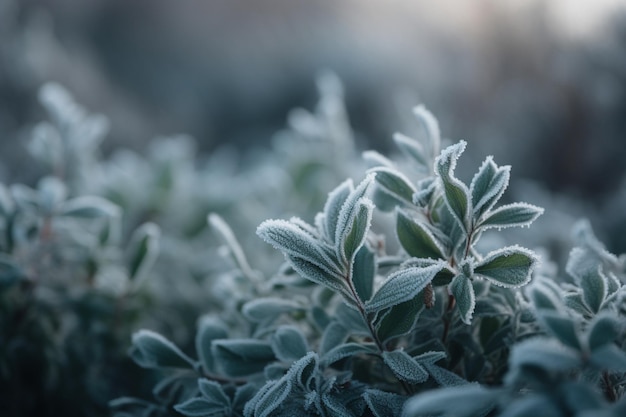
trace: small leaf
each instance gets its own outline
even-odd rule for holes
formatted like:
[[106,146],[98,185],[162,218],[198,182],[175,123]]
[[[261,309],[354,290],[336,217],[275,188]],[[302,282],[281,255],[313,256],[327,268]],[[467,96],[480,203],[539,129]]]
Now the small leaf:
[[496,228],[498,229],[512,227],[521,227],[528,226],[538,218],[544,211],[542,208],[525,203],[515,203],[502,206],[492,211],[487,212],[483,219],[479,223],[479,227],[486,229],[491,228]]
[[326,236],[331,243],[335,243],[335,233],[337,225],[337,222],[341,208],[354,188],[352,180],[348,179],[341,184],[339,186],[329,193],[323,212],[325,221],[324,226],[324,231]]
[[136,363],[145,368],[175,367],[176,368],[189,368],[194,366],[194,361],[186,355],[177,347],[171,342],[161,335],[152,331],[146,330],[141,330],[133,334],[132,339],[132,346],[130,354],[132,358]]
[[626,353],[614,344],[605,344],[605,345],[598,347],[593,351],[590,359],[593,364],[602,369],[611,371],[612,372],[626,372]]
[[368,313],[380,311],[382,310],[412,299],[429,284],[434,277],[443,267],[441,264],[435,264],[428,267],[409,267],[391,274],[374,295],[371,300],[366,303],[365,308]]
[[196,351],[206,372],[215,372],[215,361],[213,357],[211,345],[214,340],[222,339],[226,339],[228,335],[225,325],[220,321],[212,317],[206,316],[199,320],[198,330],[196,335],[195,342]]
[[394,168],[384,167],[376,167],[368,172],[374,172],[376,175],[375,179],[377,187],[380,187],[385,193],[389,194],[402,203],[409,204],[412,202],[413,194],[417,191],[408,178]]
[[332,321],[325,329],[320,344],[319,350],[322,355],[339,345],[343,343],[348,339],[349,333],[348,329],[340,323],[336,321]]
[[469,417],[486,415],[497,403],[498,399],[501,395],[501,391],[496,389],[488,389],[482,386],[473,384],[466,384],[466,385],[435,390],[430,390],[420,394],[408,400],[405,406],[403,417],[414,417],[430,415],[441,415],[459,417]]
[[423,224],[413,219],[407,214],[400,210],[397,211],[396,231],[401,244],[407,253],[412,257],[421,258],[444,259],[444,250],[441,245],[427,227]]
[[407,333],[412,329],[420,314],[424,307],[423,296],[421,292],[417,296],[409,300],[393,306],[386,312],[378,315],[376,326],[376,333],[381,341],[386,342],[393,338],[398,337]]
[[369,389],[362,395],[375,417],[399,417],[401,416],[406,397],[396,394],[386,392],[374,389]]
[[577,326],[573,319],[553,310],[542,310],[537,313],[539,320],[547,331],[558,339],[562,343],[577,350],[581,350],[581,345]]
[[210,403],[223,406],[230,407],[230,399],[225,393],[222,387],[219,383],[202,378],[198,380],[198,387],[204,398],[208,400]]
[[298,311],[302,311],[303,307],[298,303],[292,300],[274,297],[253,299],[242,306],[242,312],[245,317],[252,322],[258,323],[267,322],[271,322],[283,314],[292,313]]
[[439,125],[437,120],[431,112],[423,105],[414,107],[413,112],[424,129],[427,141],[429,146],[432,158],[440,153],[439,152],[441,138]]
[[337,346],[327,352],[322,358],[322,363],[326,365],[330,365],[340,360],[360,354],[368,354],[372,355],[378,352],[375,345],[371,344],[353,343],[345,343]]
[[444,192],[445,201],[451,213],[457,221],[462,230],[467,231],[469,222],[470,205],[471,203],[467,186],[454,177],[454,171],[458,157],[465,149],[466,145],[466,141],[460,141],[458,144],[450,146],[442,151],[441,155],[435,161],[436,172],[442,183]]
[[411,158],[421,166],[424,167],[428,167],[429,163],[429,157],[426,152],[422,144],[416,140],[409,137],[400,133],[396,133],[393,135],[393,139],[396,145],[403,153]]
[[315,283],[329,288],[343,295],[344,299],[348,302],[355,303],[352,299],[352,295],[348,290],[344,282],[343,278],[329,273],[315,264],[304,259],[293,256],[289,256],[288,259],[295,271],[303,277]]
[[428,378],[428,374],[424,367],[415,361],[412,357],[402,350],[396,350],[391,352],[387,351],[382,352],[382,357],[385,363],[399,379],[414,384],[424,383]]
[[374,178],[374,174],[369,173],[366,177],[347,197],[338,215],[334,240],[337,253],[341,255],[341,260],[346,264],[348,261],[343,245],[345,241],[345,236],[347,236],[352,226],[354,219],[361,207],[360,201],[364,198]]
[[418,359],[420,358],[415,358],[422,364],[429,374],[440,386],[445,387],[454,387],[468,384],[468,381],[460,377],[454,373],[444,368],[431,363],[425,362]]
[[228,248],[238,268],[243,272],[245,276],[250,278],[256,275],[250,266],[247,260],[244,252],[236,238],[232,230],[226,222],[219,215],[212,213],[208,215],[207,220],[208,224],[216,230]]
[[489,155],[485,160],[473,178],[470,186],[470,190],[472,198],[473,214],[474,218],[479,218],[493,207],[501,197],[508,185],[510,174],[510,166],[499,167],[493,162],[493,158]]
[[355,257],[351,276],[354,287],[361,301],[365,302],[371,298],[373,291],[374,280],[376,273],[376,261],[374,253],[365,245],[360,248]]
[[353,260],[354,256],[363,245],[370,227],[371,223],[372,214],[374,207],[370,200],[364,198],[358,201],[352,222],[347,234],[344,237],[342,247],[342,254],[350,264]]
[[121,217],[121,211],[120,207],[103,198],[95,196],[81,196],[64,202],[60,210],[60,214],[64,216],[71,217],[91,219],[102,217]]
[[201,397],[194,397],[182,403],[174,405],[174,409],[178,412],[189,417],[217,417],[222,416],[229,410],[226,406],[213,403]]
[[561,302],[558,295],[553,293],[547,286],[541,282],[536,282],[528,289],[527,293],[533,304],[536,309],[540,309],[561,310],[562,303]]
[[212,352],[216,362],[226,375],[237,377],[246,376],[262,372],[264,367],[269,363],[275,360],[274,352],[269,343],[262,341],[251,339],[230,339],[226,340],[215,340],[212,344]]
[[605,345],[613,343],[619,336],[620,332],[620,323],[614,315],[610,313],[601,313],[595,317],[590,325],[587,333],[588,339],[588,344],[589,348],[592,352]]
[[608,293],[608,285],[606,277],[597,269],[588,271],[580,275],[579,284],[583,291],[583,299],[586,305],[590,308],[592,312],[597,313],[600,309]]
[[452,280],[449,286],[450,293],[455,297],[457,307],[461,315],[461,320],[467,324],[471,324],[472,317],[475,306],[475,295],[471,280],[463,275],[457,275]]
[[513,246],[494,251],[490,253],[474,267],[474,272],[479,275],[487,279],[491,282],[497,285],[508,288],[515,288],[526,284],[530,281],[532,272],[537,262],[537,258],[533,252],[524,248]]
[[159,249],[160,236],[161,232],[159,227],[153,223],[145,223],[135,230],[126,251],[126,255],[128,264],[129,272],[131,279],[135,281],[135,286],[138,286],[146,277],[150,269],[155,262],[158,255]]
[[556,340],[537,337],[520,342],[513,346],[509,361],[510,368],[520,368],[524,366],[529,366],[538,367],[547,371],[566,371],[578,368],[581,364],[581,360],[577,352],[572,349],[561,344]]
[[277,358],[284,362],[290,362],[295,361],[306,355],[308,348],[307,342],[301,331],[296,326],[280,326],[272,337],[271,342],[272,348]]

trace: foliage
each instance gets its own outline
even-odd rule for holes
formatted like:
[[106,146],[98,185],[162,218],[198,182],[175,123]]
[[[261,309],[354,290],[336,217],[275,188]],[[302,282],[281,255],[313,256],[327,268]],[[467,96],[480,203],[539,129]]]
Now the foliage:
[[[35,189],[24,185],[0,186],[2,252],[0,273],[2,320],[2,383],[13,397],[28,391],[52,413],[72,413],[50,407],[50,397],[97,395],[109,403],[114,416],[431,416],[622,415],[625,409],[626,341],[624,333],[626,258],[611,254],[594,235],[589,224],[581,221],[574,231],[575,244],[563,274],[532,250],[499,237],[504,229],[529,227],[544,210],[526,202],[502,203],[512,169],[487,157],[469,181],[462,180],[456,170],[467,144],[442,142],[437,121],[422,105],[413,112],[421,133],[415,138],[396,133],[393,139],[401,154],[390,158],[371,150],[359,158],[343,104],[339,80],[327,74],[320,83],[321,101],[315,112],[299,110],[290,116],[290,129],[278,135],[273,153],[255,155],[260,162],[238,175],[221,153],[202,168],[194,162],[192,141],[184,137],[159,141],[147,156],[124,152],[102,159],[97,147],[106,130],[105,119],[87,114],[57,85],[45,86],[41,96],[53,120],[36,128],[30,151],[50,168],[50,174]],[[122,352],[129,341],[131,359],[158,379],[150,401],[107,378],[94,385],[104,365],[124,379],[138,368],[123,366]],[[27,404],[11,402],[10,416],[33,412]],[[74,413],[97,413],[93,402],[83,401]],[[194,338],[188,337],[189,317],[199,313]],[[134,374],[126,382],[142,380]],[[249,239],[255,224],[257,237]]]

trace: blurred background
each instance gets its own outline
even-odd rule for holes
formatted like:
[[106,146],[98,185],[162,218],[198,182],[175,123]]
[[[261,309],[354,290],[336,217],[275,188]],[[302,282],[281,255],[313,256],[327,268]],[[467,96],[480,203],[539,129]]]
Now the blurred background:
[[[438,117],[445,137],[470,141],[469,153],[481,160],[487,154],[494,154],[498,163],[514,165],[513,178],[532,180],[543,192],[570,195],[597,210],[624,188],[626,149],[626,4],[619,0],[572,1],[564,0],[493,0],[420,2],[405,0],[370,1],[344,0],[217,0],[213,1],[119,0],[1,0],[0,5],[0,123],[1,181],[30,180],[24,143],[43,114],[35,93],[45,81],[55,80],[66,87],[88,110],[110,117],[112,129],[103,147],[106,153],[122,146],[141,151],[152,137],[186,132],[197,140],[199,152],[207,153],[225,144],[246,152],[252,148],[267,147],[274,133],[284,127],[287,113],[296,106],[311,108],[316,101],[315,77],[323,70],[333,70],[344,83],[348,113],[362,147],[387,151],[393,131],[402,129],[401,120],[414,104],[423,103]],[[622,228],[626,222],[623,215],[613,216]],[[626,251],[626,242],[611,242]]]

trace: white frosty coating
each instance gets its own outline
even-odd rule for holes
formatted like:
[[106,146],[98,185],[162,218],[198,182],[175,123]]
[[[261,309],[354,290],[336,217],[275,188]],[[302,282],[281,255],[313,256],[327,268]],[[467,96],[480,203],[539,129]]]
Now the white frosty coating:
[[[444,193],[446,205],[463,230],[466,230],[469,219],[470,207],[471,203],[469,195],[469,188],[462,182],[453,176],[457,161],[460,156],[466,148],[467,142],[461,140],[456,144],[448,147],[442,151],[440,156],[435,161],[435,174],[439,177]],[[462,201],[455,198],[458,196],[451,193],[456,189],[456,194],[461,194]],[[452,187],[453,190],[448,189]]]
[[509,165],[498,167],[493,161],[493,156],[488,156],[483,163],[473,178],[470,187],[470,191],[472,196],[473,208],[473,213],[478,214],[482,213],[492,208],[500,198],[508,187],[510,176],[510,171],[511,167]]
[[337,269],[335,263],[320,246],[320,244],[314,237],[297,226],[285,220],[265,220],[257,229],[257,234],[264,240],[287,255],[303,259],[315,265],[326,272],[336,277],[342,277],[343,271]]
[[349,195],[354,189],[353,180],[349,179],[343,182],[332,191],[329,194],[323,210],[325,223],[322,230],[330,243],[335,243],[337,221],[342,207]]
[[427,167],[430,159],[430,155],[427,155],[423,145],[414,139],[407,136],[401,133],[393,133],[393,139],[395,143],[401,151],[424,167]]
[[475,309],[475,293],[470,279],[461,274],[454,277],[449,285],[449,290],[455,298],[457,307],[461,315],[462,321],[467,324],[471,324],[473,313]]
[[[495,250],[489,253],[475,266],[474,272],[494,284],[506,288],[516,288],[527,284],[531,279],[533,271],[539,260],[536,254],[532,251],[517,245],[515,245]],[[515,255],[521,256],[516,264],[499,266],[496,264],[504,259]]]
[[[343,236],[344,240],[339,247],[341,252],[337,255],[342,259],[346,259],[350,264],[354,261],[354,256],[363,245],[365,241],[371,225],[372,216],[374,208],[374,205],[368,198],[364,197],[357,201],[356,208],[352,223],[349,228]],[[347,238],[353,233],[355,233],[353,242],[348,242]],[[350,248],[346,245],[351,243]]]
[[[338,214],[335,232],[335,241],[336,251],[338,254],[343,253],[343,243],[351,225],[355,214],[357,202],[366,195],[370,185],[374,179],[375,175],[371,172],[350,194],[346,199],[341,208]],[[341,257],[343,262],[347,263],[347,258]]]
[[428,140],[429,140],[430,150],[432,157],[439,155],[440,144],[441,140],[440,130],[438,122],[435,116],[421,104],[412,110],[425,129]]
[[428,374],[424,368],[418,363],[407,353],[403,350],[395,350],[393,351],[384,351],[382,354],[383,360],[387,366],[391,369],[395,376],[402,380],[410,383],[417,384],[424,382],[428,379]]
[[409,300],[413,298],[430,283],[436,274],[443,268],[442,263],[438,263],[427,267],[410,267],[390,274],[373,296],[370,301],[366,302],[366,312],[375,312]]
[[544,209],[537,206],[522,202],[518,202],[501,206],[494,210],[488,211],[483,215],[483,219],[479,222],[479,226],[485,229],[492,228],[496,228],[500,229],[512,227],[529,227],[538,217],[544,213]]

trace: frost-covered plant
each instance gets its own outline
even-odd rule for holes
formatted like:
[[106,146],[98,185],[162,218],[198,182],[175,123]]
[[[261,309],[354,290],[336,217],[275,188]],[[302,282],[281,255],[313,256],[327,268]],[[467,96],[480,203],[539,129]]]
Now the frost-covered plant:
[[134,334],[132,356],[142,367],[166,370],[167,375],[155,389],[156,404],[125,397],[111,403],[117,415],[227,415],[240,416],[305,415],[339,416],[498,415],[571,415],[575,413],[618,415],[623,408],[624,340],[622,320],[624,260],[608,253],[585,226],[579,234],[581,246],[573,251],[567,269],[574,281],[561,284],[547,266],[538,270],[536,254],[515,244],[484,253],[479,238],[500,229],[530,225],[544,210],[526,203],[497,205],[508,184],[510,168],[498,166],[489,156],[468,185],[455,176],[456,161],[467,145],[463,141],[440,150],[439,128],[431,114],[421,107],[415,111],[426,132],[421,142],[398,134],[393,139],[421,175],[414,182],[395,163],[375,151],[364,154],[372,169],[356,186],[350,178],[334,189],[312,223],[299,218],[265,221],[256,229],[259,236],[284,254],[286,262],[270,280],[253,271],[228,226],[213,214],[209,219],[226,240],[243,276],[250,277],[252,298],[227,315],[212,314],[199,320],[194,359],[157,333],[146,330]]

